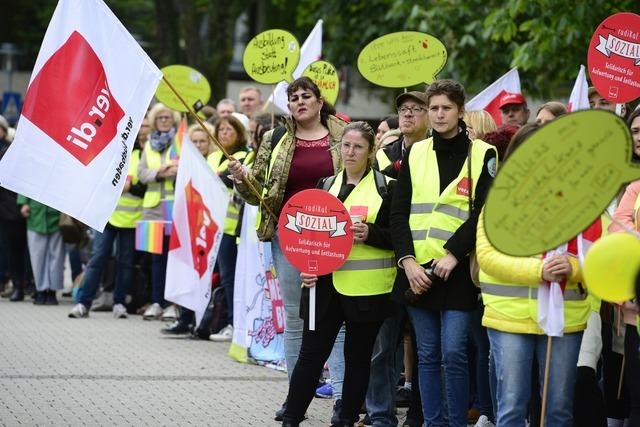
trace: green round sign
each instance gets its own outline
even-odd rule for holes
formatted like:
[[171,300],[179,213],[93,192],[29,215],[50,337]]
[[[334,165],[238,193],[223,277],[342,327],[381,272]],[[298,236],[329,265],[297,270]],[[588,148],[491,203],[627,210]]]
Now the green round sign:
[[[171,65],[162,68],[161,71],[164,76],[191,108],[197,111],[204,105],[209,102],[211,95],[211,89],[208,81],[201,73],[193,68],[182,65]],[[158,87],[155,95],[157,99],[168,107],[177,111],[185,112],[189,111],[164,81],[163,79]]]

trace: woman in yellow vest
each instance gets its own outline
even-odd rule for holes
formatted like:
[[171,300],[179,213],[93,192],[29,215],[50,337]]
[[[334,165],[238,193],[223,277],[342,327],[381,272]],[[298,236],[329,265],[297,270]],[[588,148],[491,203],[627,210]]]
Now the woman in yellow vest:
[[82,279],[80,301],[71,310],[68,317],[73,318],[81,318],[88,317],[91,305],[101,281],[104,268],[112,253],[114,243],[117,239],[117,259],[112,311],[115,318],[127,318],[127,310],[125,306],[126,295],[133,279],[136,223],[142,218],[142,201],[147,186],[139,182],[137,173],[141,150],[138,142],[141,134],[145,133],[148,126],[148,119],[144,118],[130,158],[127,179],[117,205],[103,232],[95,234],[93,241],[93,250]]
[[345,171],[320,181],[319,186],[340,199],[356,219],[352,228],[354,235],[354,246],[345,264],[333,274],[322,276],[301,273],[301,277],[305,287],[302,293],[300,315],[308,324],[308,306],[309,288],[316,286],[317,291],[316,316],[316,331],[310,331],[305,326],[299,358],[291,377],[288,402],[282,426],[297,426],[302,419],[313,397],[323,365],[331,351],[340,328],[346,322],[346,335],[344,347],[345,371],[348,375],[343,385],[340,419],[333,422],[333,426],[352,426],[365,397],[368,383],[372,350],[379,329],[390,308],[389,296],[395,276],[395,265],[389,229],[389,211],[392,187],[381,173],[370,168],[375,148],[375,132],[366,122],[355,122],[346,126],[341,145],[341,153]]
[[[475,231],[478,217],[487,189],[496,170],[496,149],[480,140],[470,141],[463,119],[465,95],[463,86],[452,80],[439,80],[430,85],[426,92],[428,114],[433,137],[413,144],[402,161],[391,212],[391,226],[396,257],[400,268],[393,290],[394,299],[409,304],[407,309],[415,329],[418,353],[418,372],[424,419],[428,426],[466,426],[469,395],[469,378],[466,348],[472,317],[479,295],[470,277],[469,254],[475,249]],[[445,416],[441,370],[443,364],[448,420]]]
[[[227,309],[227,326],[217,333],[210,336],[211,341],[221,342],[231,341],[233,334],[233,303],[235,272],[237,253],[236,233],[239,217],[240,203],[234,199],[233,190],[233,182],[228,177],[230,173],[228,169],[229,161],[219,150],[208,156],[208,162],[228,188],[230,199],[224,226],[224,231],[217,258],[217,264],[220,277],[220,285],[224,290]],[[248,148],[247,132],[241,122],[232,115],[219,118],[215,126],[215,137],[230,155],[242,163],[247,156]]]
[[[271,249],[286,312],[285,331],[285,357],[289,375],[296,363],[302,341],[303,321],[299,318],[300,298],[301,294],[299,272],[286,259],[280,248],[277,232],[277,217],[286,201],[299,191],[315,187],[320,178],[338,173],[342,167],[339,146],[345,123],[334,115],[336,110],[321,97],[320,90],[309,77],[299,77],[287,87],[288,106],[292,116],[286,119],[285,126],[280,126],[266,133],[256,155],[251,171],[236,161],[230,162],[229,169],[233,174],[237,190],[248,203],[259,206],[259,201],[242,179],[247,179],[262,196],[275,217],[261,206],[258,216],[257,233],[260,240],[271,241]],[[334,366],[330,357],[328,364],[332,375],[332,383],[341,385],[340,367]],[[276,419],[281,421],[287,401],[276,413]],[[333,397],[337,398],[342,391],[336,386],[333,390]],[[333,381],[339,375],[340,381]]]
[[[486,237],[482,218],[477,227],[477,255],[480,268],[480,281],[485,309],[482,324],[487,327],[491,346],[491,356],[495,365],[497,381],[496,390],[496,417],[498,426],[524,426],[528,413],[528,403],[531,396],[531,384],[534,355],[537,359],[540,379],[544,378],[547,337],[538,323],[538,302],[539,288],[547,282],[557,282],[564,285],[563,300],[563,337],[553,337],[545,425],[552,426],[573,426],[574,392],[578,358],[583,332],[591,311],[591,302],[582,284],[582,274],[577,255],[577,239],[567,242],[567,253],[548,256],[516,257],[503,254],[493,247]],[[534,124],[528,124],[521,128],[514,136],[506,151],[506,158],[539,127]]]
[[[148,185],[143,201],[143,220],[166,220],[161,201],[174,199],[174,184],[178,167],[178,160],[172,158],[172,146],[175,142],[177,130],[176,126],[180,119],[179,114],[160,103],[156,103],[148,113],[151,130],[148,142],[142,152],[138,169],[138,175],[141,182]],[[151,303],[143,315],[144,320],[160,319],[167,304],[164,298],[164,294],[169,236],[164,236],[163,243],[163,254],[151,254],[151,286],[152,290]]]

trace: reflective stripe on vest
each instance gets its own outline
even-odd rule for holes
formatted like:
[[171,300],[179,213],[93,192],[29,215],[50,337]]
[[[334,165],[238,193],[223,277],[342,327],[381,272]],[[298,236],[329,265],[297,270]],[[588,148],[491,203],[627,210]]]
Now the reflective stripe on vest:
[[[143,202],[143,208],[152,208],[157,207],[161,200],[173,200],[174,196],[174,186],[173,179],[164,179],[161,181],[153,181],[148,183]],[[152,170],[159,169],[161,166],[170,162],[170,158],[171,146],[165,149],[163,154],[151,149],[150,144],[148,144],[142,154],[146,156],[146,163],[148,168]]]
[[[237,226],[238,224],[240,204],[235,202],[233,196],[233,188],[228,188],[229,198],[229,202],[223,230],[224,233],[230,235],[236,235]],[[228,169],[229,160],[223,157],[222,151],[218,151],[211,154],[207,157],[207,162],[214,172],[215,172],[219,175]],[[245,159],[247,155],[247,151],[239,151],[231,155],[236,159],[239,160]]]
[[[538,293],[538,287],[532,287],[521,285],[494,284],[481,282],[481,290],[483,294],[503,297],[522,298],[537,299]],[[564,301],[581,301],[587,298],[588,294],[577,289],[565,289],[563,296]]]
[[[469,196],[468,157],[464,162],[457,177],[441,192],[438,166],[436,154],[433,148],[433,139],[431,138],[413,144],[408,159],[410,167],[412,186],[412,196],[409,219],[417,262],[423,264],[432,259],[439,258],[445,255],[444,244],[469,216]],[[488,150],[495,150],[495,147],[480,140],[475,140],[472,144],[471,157],[471,168],[472,172],[471,185],[474,194],[478,180],[483,170],[485,157]]]
[[[135,228],[137,221],[142,220],[143,209],[142,207],[143,199],[128,192],[120,196],[113,214],[109,220],[110,224],[116,227],[123,228]],[[131,185],[138,184],[138,176],[137,171],[140,158],[140,150],[134,149],[131,155],[128,171],[128,175],[131,176]]]
[[[334,286],[339,293],[350,296],[361,296],[385,294],[391,292],[396,273],[395,257],[393,251],[376,248],[361,242],[354,242],[353,246],[348,258],[341,268],[333,273],[333,280]],[[348,211],[353,206],[367,206],[367,219],[363,222],[374,223],[382,203],[382,198],[378,191],[374,177],[374,170],[370,169],[368,174],[364,176],[343,202]],[[343,173],[339,173],[328,191],[336,197],[339,193],[342,183]]]

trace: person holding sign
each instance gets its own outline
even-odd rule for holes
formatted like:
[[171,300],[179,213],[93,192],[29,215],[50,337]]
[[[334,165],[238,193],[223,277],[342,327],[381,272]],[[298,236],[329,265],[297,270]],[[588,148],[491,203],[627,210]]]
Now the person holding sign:
[[[531,396],[532,367],[536,355],[541,380],[544,376],[548,341],[542,326],[551,330],[551,322],[560,325],[562,335],[553,337],[553,350],[550,360],[549,383],[543,424],[550,426],[573,426],[574,385],[576,378],[578,357],[583,334],[591,311],[591,303],[582,285],[582,271],[577,257],[578,249],[578,238],[568,242],[565,253],[551,253],[530,257],[516,257],[501,253],[491,245],[485,234],[484,221],[478,222],[476,250],[480,269],[480,279],[485,310],[482,324],[487,327],[497,376],[496,401],[496,424],[500,426],[523,426],[528,414],[528,403]],[[558,282],[563,286],[560,319],[555,322],[552,312],[542,320],[539,316],[539,299],[548,283]],[[521,128],[513,138],[507,150],[506,158],[538,128],[537,124],[528,124]]]
[[[345,350],[345,377],[340,420],[332,420],[334,426],[352,426],[365,397],[369,378],[370,361],[374,343],[381,324],[390,311],[389,295],[396,273],[389,226],[389,211],[391,198],[392,182],[379,172],[370,167],[375,149],[375,132],[366,122],[355,122],[346,126],[340,148],[344,166],[343,172],[320,181],[318,187],[325,189],[342,201],[350,213],[353,223],[354,245],[344,265],[332,274],[320,276],[304,273],[300,275],[305,287],[302,292],[301,315],[306,321],[299,358],[291,376],[288,405],[284,417],[283,426],[297,426],[302,419],[311,401],[324,363],[332,349],[336,337],[343,323],[346,323]],[[309,330],[309,290],[316,286],[316,330]]]
[[[177,132],[176,125],[180,119],[179,114],[159,102],[150,109],[148,116],[151,127],[149,140],[141,154],[138,172],[140,182],[148,185],[143,200],[143,220],[149,220],[162,221],[166,220],[161,201],[174,199],[174,183],[177,173],[178,161],[171,158],[172,145],[175,141]],[[152,302],[143,315],[144,320],[160,319],[165,306],[164,293],[169,236],[165,235],[163,241],[163,254],[152,254],[151,273]]]
[[[433,129],[433,137],[413,144],[402,162],[391,212],[391,227],[394,238],[394,247],[400,270],[395,282],[393,292],[394,299],[409,304],[407,308],[416,333],[419,363],[419,382],[425,422],[431,426],[466,426],[469,395],[469,378],[466,352],[472,317],[478,298],[478,293],[471,279],[469,254],[475,249],[475,229],[488,187],[496,171],[496,151],[494,147],[480,140],[469,140],[463,119],[465,94],[462,84],[452,80],[437,80],[426,89],[426,99],[429,121]],[[443,363],[447,393],[448,425],[445,419],[441,370]]]
[[[294,370],[302,341],[303,323],[299,316],[301,293],[299,271],[288,262],[281,249],[276,231],[277,216],[290,197],[302,190],[314,188],[320,178],[335,174],[342,168],[339,146],[345,123],[334,115],[336,111],[321,96],[319,89],[308,77],[300,77],[292,82],[287,89],[291,117],[286,120],[286,124],[266,133],[261,143],[250,172],[236,159],[229,163],[229,171],[233,174],[237,190],[248,203],[258,205],[260,201],[242,179],[248,180],[262,195],[267,207],[261,204],[258,218],[257,233],[260,240],[271,241],[271,247],[286,313],[285,340],[285,356],[289,374]],[[329,363],[335,396],[339,391],[335,385],[341,382],[344,370],[334,365],[330,356]],[[279,410],[276,416],[280,420],[284,411]]]

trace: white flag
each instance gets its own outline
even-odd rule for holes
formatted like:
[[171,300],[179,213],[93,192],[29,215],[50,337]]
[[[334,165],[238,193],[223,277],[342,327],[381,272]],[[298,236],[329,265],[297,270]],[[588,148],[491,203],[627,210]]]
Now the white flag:
[[491,115],[498,126],[502,125],[502,120],[499,107],[501,98],[506,95],[521,95],[521,87],[519,75],[517,68],[513,68],[508,72],[478,94],[465,105],[466,111],[474,111],[485,110]]
[[173,219],[167,264],[165,294],[165,299],[195,311],[196,323],[200,323],[211,296],[211,279],[222,235],[229,199],[229,193],[223,182],[211,169],[202,155],[185,134],[183,139],[182,150],[176,179],[173,212]]
[[586,74],[584,65],[580,65],[580,69],[572,90],[567,108],[568,112],[590,109],[588,94],[588,83],[586,78]]
[[[538,317],[537,321],[539,326],[547,336],[559,337],[563,336],[564,324],[564,309],[563,286],[558,282],[548,282],[542,281],[538,287]],[[546,253],[545,259],[549,258],[556,255],[567,255],[568,245],[565,243],[559,247]]]
[[50,206],[74,217],[97,230],[103,230],[117,203],[126,180],[129,157],[139,128],[150,101],[162,76],[160,71],[119,21],[101,0],[61,0],[56,7],[41,47],[26,95],[21,117],[14,141],[0,163],[0,185]]
[[[296,68],[292,74],[294,79],[300,77],[305,68],[311,63],[320,59],[322,50],[323,20],[318,20],[316,24],[303,44],[300,53],[301,53],[299,62]],[[282,81],[276,85],[274,92],[268,99],[267,103],[272,102],[285,114],[289,114],[288,103],[286,92],[289,83]]]

